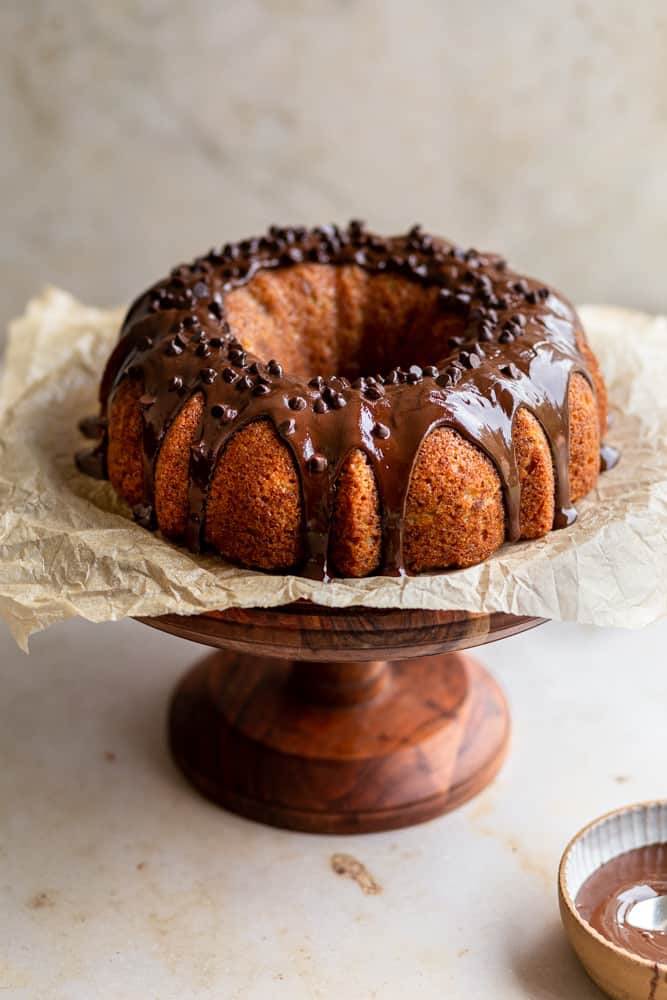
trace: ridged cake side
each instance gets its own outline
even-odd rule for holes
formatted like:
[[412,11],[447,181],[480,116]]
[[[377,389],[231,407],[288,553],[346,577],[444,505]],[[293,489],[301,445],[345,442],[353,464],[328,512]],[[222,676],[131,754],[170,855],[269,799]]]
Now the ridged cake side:
[[[437,310],[437,290],[391,275],[372,275],[357,267],[305,264],[282,270],[259,272],[247,285],[228,294],[225,307],[232,331],[243,347],[261,357],[278,357],[285,369],[297,375],[337,372],[351,379],[360,373],[418,361],[421,365],[447,354],[449,339],[459,331],[459,319]],[[403,552],[406,568],[413,572],[471,565],[488,557],[507,537],[507,513],[500,475],[486,454],[454,428],[441,425],[426,435],[415,459],[405,505]],[[291,451],[268,419],[259,419],[234,433],[218,457],[206,504],[204,538],[227,559],[260,569],[283,570],[297,567],[303,554],[304,514],[298,473]],[[334,485],[329,548],[330,563],[340,575],[362,576],[376,571],[382,562],[382,504],[372,467],[358,440],[341,443],[342,460]],[[580,331],[577,341],[593,384],[577,371],[571,375],[568,391],[570,497],[573,501],[587,494],[597,482],[601,428],[606,428],[606,393],[596,360]],[[167,430],[155,463],[155,510],[159,529],[170,539],[181,540],[187,529],[190,453],[198,440],[204,401],[200,392],[186,402]],[[526,407],[520,407],[511,430],[520,488],[520,537],[537,539],[552,528],[555,511],[554,460],[542,425]],[[109,478],[119,494],[134,506],[144,500],[141,415],[143,382],[124,379],[110,398],[107,459]]]

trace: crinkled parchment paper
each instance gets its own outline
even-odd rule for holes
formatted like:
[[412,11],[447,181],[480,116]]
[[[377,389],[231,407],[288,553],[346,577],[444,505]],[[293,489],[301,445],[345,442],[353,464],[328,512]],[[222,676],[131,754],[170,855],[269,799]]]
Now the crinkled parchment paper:
[[50,289],[29,304],[24,315],[12,324],[0,394],[0,612],[24,650],[30,634],[76,614],[93,621],[115,620],[130,615],[184,614],[234,606],[272,606],[304,598],[326,605],[502,611],[592,624],[640,627],[667,613],[667,319],[609,307],[586,307],[580,311],[609,386],[614,421],[607,440],[622,450],[620,465],[601,477],[597,493],[578,504],[579,518],[572,527],[539,540],[504,546],[486,562],[473,568],[400,579],[378,577],[325,584],[290,575],[269,575],[232,567],[211,556],[195,556],[134,524],[108,483],[95,481],[76,471],[72,455],[85,444],[77,430],[78,419],[96,411],[96,391],[102,367],[117,334],[122,312],[88,309],[62,290]]

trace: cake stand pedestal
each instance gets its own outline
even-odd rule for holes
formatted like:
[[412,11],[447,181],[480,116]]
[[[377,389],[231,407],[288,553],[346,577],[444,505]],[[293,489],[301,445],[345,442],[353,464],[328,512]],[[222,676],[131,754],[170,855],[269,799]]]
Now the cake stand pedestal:
[[169,738],[173,758],[194,786],[209,799],[239,814],[271,825],[309,832],[349,834],[401,828],[429,819],[456,807],[482,790],[496,776],[507,750],[510,726],[507,705],[499,686],[476,660],[460,650],[508,636],[540,624],[536,618],[417,610],[332,609],[297,601],[292,605],[267,609],[234,609],[194,616],[169,615],[139,619],[148,625],[220,649],[190,671],[174,692],[169,715]]

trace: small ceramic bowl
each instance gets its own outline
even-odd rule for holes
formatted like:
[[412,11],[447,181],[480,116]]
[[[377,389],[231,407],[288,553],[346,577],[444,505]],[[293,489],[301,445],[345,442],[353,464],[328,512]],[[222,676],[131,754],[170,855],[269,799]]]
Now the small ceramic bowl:
[[667,800],[629,806],[596,819],[575,835],[566,848],[559,867],[559,897],[561,916],[566,932],[579,959],[594,982],[614,1000],[667,1000],[667,955],[664,963],[657,964],[617,947],[592,928],[579,914],[575,905],[575,899],[584,881],[603,864],[626,851],[653,844],[667,842]]

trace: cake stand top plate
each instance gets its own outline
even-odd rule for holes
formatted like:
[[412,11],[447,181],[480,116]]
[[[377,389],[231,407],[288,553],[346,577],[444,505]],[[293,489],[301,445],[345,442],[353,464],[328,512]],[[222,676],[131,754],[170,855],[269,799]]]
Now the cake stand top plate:
[[270,608],[233,608],[223,611],[184,616],[173,614],[137,619],[152,627],[202,644],[263,656],[311,661],[394,660],[465,649],[504,638],[543,623],[544,619],[502,613],[483,614],[455,611],[380,609],[363,607],[330,608],[298,600],[292,604]]

